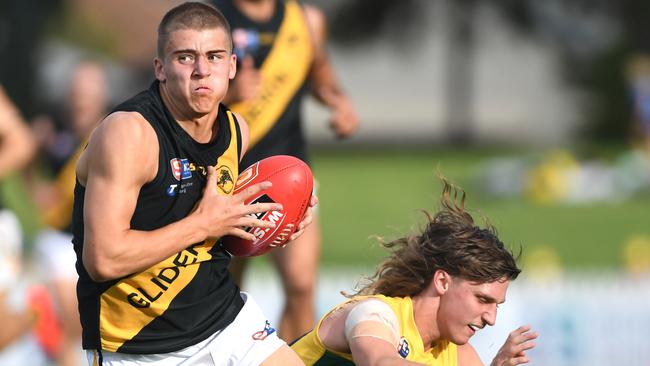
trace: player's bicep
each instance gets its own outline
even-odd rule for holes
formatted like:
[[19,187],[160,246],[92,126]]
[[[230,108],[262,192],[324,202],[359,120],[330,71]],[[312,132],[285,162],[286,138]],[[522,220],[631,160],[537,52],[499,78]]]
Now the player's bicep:
[[84,154],[81,170],[85,173],[85,199],[84,204],[85,246],[89,251],[88,255],[104,255],[111,247],[103,244],[117,241],[119,234],[130,228],[130,221],[135,208],[140,188],[157,173],[157,143],[155,143],[155,134],[146,121],[140,120],[132,113],[119,113],[108,116],[94,133]]

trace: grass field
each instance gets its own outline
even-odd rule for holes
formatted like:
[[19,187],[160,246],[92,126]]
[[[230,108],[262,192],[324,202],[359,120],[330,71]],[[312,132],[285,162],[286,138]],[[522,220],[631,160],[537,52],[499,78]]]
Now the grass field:
[[[314,173],[319,182],[320,212],[324,239],[322,261],[323,266],[372,266],[386,253],[378,246],[375,235],[390,239],[403,234],[424,222],[419,209],[434,210],[437,206],[441,185],[436,176],[437,169],[468,192],[467,207],[475,213],[484,214],[498,230],[503,240],[511,246],[523,248],[524,263],[541,248],[546,248],[557,254],[562,266],[573,269],[616,269],[622,266],[622,247],[634,236],[646,238],[650,244],[650,196],[643,196],[617,204],[601,203],[574,205],[559,204],[540,206],[519,198],[498,199],[487,197],[480,188],[481,182],[477,180],[477,170],[488,158],[516,154],[520,152],[471,149],[461,150],[435,149],[374,148],[367,150],[317,150],[312,155]],[[14,179],[3,186],[5,201],[17,209],[29,237],[37,227],[33,207],[29,204],[19,180]]]
[[650,240],[650,198],[646,196],[620,203],[598,203],[575,205],[558,204],[541,206],[519,198],[499,199],[489,198],[478,188],[481,182],[477,180],[477,170],[487,158],[514,154],[506,151],[474,150],[469,151],[388,149],[367,151],[316,151],[313,155],[314,172],[319,182],[320,206],[324,240],[323,265],[354,265],[374,263],[385,254],[372,236],[381,236],[387,239],[394,238],[416,227],[412,224],[425,222],[417,209],[436,209],[441,186],[436,176],[437,170],[466,190],[468,195],[467,207],[488,217],[508,245],[523,247],[523,260],[542,248],[549,248],[557,254],[563,267],[579,269],[620,268],[622,264],[622,247],[631,237],[640,236]]

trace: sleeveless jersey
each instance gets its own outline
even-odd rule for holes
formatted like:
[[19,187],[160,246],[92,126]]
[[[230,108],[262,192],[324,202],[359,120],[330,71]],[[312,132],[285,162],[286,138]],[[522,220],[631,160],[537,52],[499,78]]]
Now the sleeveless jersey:
[[[239,290],[230,277],[227,268],[231,258],[214,240],[190,244],[186,249],[143,271],[115,280],[100,283],[92,281],[83,265],[82,258],[84,230],[83,211],[85,188],[77,180],[73,216],[73,243],[77,258],[76,267],[80,277],[77,288],[81,321],[83,328],[83,349],[100,349],[115,352],[144,354],[172,352],[196,344],[230,324],[243,306]],[[218,192],[231,195],[238,176],[238,163],[241,152],[241,134],[239,126],[232,113],[222,106],[217,116],[218,132],[213,141],[208,143],[198,143],[180,127],[162,102],[157,80],[150,88],[118,106],[114,111],[135,111],[142,115],[155,130],[160,148],[157,176],[141,188],[130,228],[137,230],[153,230],[182,219],[190,213],[202,195],[208,166],[217,166]]]
[[257,98],[249,101],[235,103],[228,106],[235,112],[241,114],[250,127],[250,146],[240,166],[245,167],[268,156],[282,154],[295,156],[307,162],[307,157],[300,110],[305,88],[305,84],[313,59],[313,46],[309,29],[300,5],[296,0],[277,1],[274,17],[264,23],[258,23],[248,18],[233,5],[232,0],[212,0],[229,21],[232,31],[234,51],[240,61],[247,56],[252,57],[262,76],[262,89]]
[[[372,297],[382,300],[392,308],[398,319],[400,327],[400,343],[396,351],[401,357],[411,361],[433,366],[457,366],[457,346],[449,341],[441,341],[434,347],[425,351],[421,337],[415,323],[411,298],[388,297],[381,295],[373,295]],[[354,365],[351,354],[334,351],[326,348],[318,336],[317,332],[326,316],[330,314],[333,310],[321,318],[316,328],[295,342],[291,346],[297,353],[307,366],[335,366]],[[365,296],[360,296],[348,301],[353,301],[368,298]],[[342,304],[334,309],[339,308]]]

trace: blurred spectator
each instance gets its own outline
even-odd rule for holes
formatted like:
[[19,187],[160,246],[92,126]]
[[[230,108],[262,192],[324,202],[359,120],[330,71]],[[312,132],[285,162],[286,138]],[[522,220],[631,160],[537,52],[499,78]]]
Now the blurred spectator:
[[627,64],[627,70],[626,70],[628,86],[632,104],[632,112],[634,132],[634,141],[643,149],[650,151],[650,55],[644,54],[637,54],[630,58]]
[[[45,361],[33,335],[32,329],[48,316],[38,316],[51,313],[45,309],[49,303],[47,293],[39,290],[29,295],[25,289],[22,267],[22,230],[16,216],[0,202],[0,321],[2,328],[0,335],[0,364],[22,364],[26,362],[32,365]],[[35,144],[20,113],[0,85],[0,179],[4,179],[28,163],[35,151]]]
[[41,148],[40,161],[44,166],[39,167],[50,172],[55,178],[48,180],[40,174],[32,174],[30,185],[32,195],[41,215],[41,220],[45,227],[35,239],[36,259],[55,296],[63,326],[64,333],[62,349],[57,358],[58,364],[69,366],[82,364],[85,356],[81,347],[81,327],[77,308],[76,287],[78,276],[75,269],[76,258],[72,244],[71,224],[76,162],[91,131],[104,116],[107,109],[107,77],[103,66],[95,61],[85,60],[78,63],[71,76],[63,110],[55,112],[54,117],[41,117],[34,122],[34,134]]

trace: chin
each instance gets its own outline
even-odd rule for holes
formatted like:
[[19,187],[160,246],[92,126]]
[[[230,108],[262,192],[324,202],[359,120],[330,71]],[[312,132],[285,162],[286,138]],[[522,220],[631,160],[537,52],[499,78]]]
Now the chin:
[[465,338],[467,339],[457,340],[450,340],[451,343],[453,343],[458,346],[462,346],[468,343],[469,342],[469,338]]
[[459,346],[460,346],[464,345],[468,343],[471,337],[472,336],[462,335],[456,335],[449,338],[450,342],[451,342]]
[[194,112],[198,114],[203,115],[207,114],[215,110],[218,105],[218,101],[209,101],[211,102],[204,101],[200,101],[202,102],[194,103],[193,108]]

